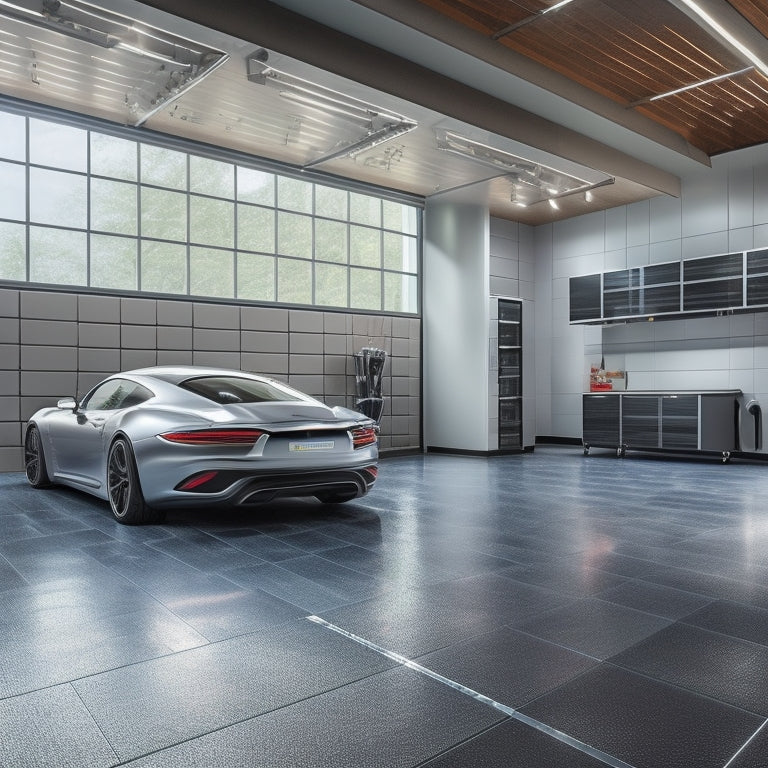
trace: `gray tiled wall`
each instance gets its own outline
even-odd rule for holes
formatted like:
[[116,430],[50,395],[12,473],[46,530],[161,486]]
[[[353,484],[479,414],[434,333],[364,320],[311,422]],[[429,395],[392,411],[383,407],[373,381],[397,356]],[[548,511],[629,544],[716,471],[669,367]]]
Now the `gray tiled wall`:
[[22,470],[22,445],[24,422],[37,408],[54,403],[58,398],[76,393],[82,395],[101,378],[116,371],[159,364],[192,364],[221,366],[267,373],[333,405],[353,406],[355,397],[354,353],[364,346],[382,347],[388,353],[383,382],[385,405],[381,426],[381,450],[419,448],[421,441],[421,322],[416,318],[207,303],[0,288],[0,471]]

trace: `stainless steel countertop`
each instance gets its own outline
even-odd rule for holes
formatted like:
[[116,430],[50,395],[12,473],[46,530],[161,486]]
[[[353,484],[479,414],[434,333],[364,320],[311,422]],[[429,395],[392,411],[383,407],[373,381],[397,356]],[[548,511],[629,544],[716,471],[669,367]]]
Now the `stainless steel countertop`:
[[712,389],[708,390],[700,389],[695,390],[608,390],[584,392],[583,395],[616,395],[621,396],[625,395],[654,396],[672,396],[695,395],[710,395],[739,396],[743,394],[741,389]]

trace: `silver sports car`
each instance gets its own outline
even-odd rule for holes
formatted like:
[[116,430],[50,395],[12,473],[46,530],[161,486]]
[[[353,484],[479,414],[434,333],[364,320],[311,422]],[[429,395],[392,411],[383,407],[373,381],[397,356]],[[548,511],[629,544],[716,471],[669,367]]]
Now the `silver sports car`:
[[71,397],[36,412],[28,422],[24,443],[26,476],[34,488],[62,483],[109,501],[113,515],[119,522],[133,524],[160,521],[168,508],[201,505],[250,505],[285,496],[313,496],[325,503],[343,502],[365,495],[377,479],[378,425],[363,414],[340,407],[332,408],[273,379],[238,371],[192,367],[155,367],[114,374],[97,385],[79,403]]

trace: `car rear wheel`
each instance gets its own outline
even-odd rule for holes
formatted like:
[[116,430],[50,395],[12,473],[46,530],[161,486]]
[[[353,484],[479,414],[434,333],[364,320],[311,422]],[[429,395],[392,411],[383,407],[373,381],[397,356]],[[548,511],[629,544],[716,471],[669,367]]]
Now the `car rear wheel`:
[[41,488],[48,487],[51,483],[48,475],[39,431],[36,426],[32,425],[26,431],[24,450],[25,452],[25,470],[26,476],[30,484],[36,488]]
[[139,524],[157,522],[163,519],[163,514],[146,505],[141,489],[133,451],[127,439],[119,437],[113,443],[109,451],[107,465],[107,481],[110,507],[116,520],[124,524]]

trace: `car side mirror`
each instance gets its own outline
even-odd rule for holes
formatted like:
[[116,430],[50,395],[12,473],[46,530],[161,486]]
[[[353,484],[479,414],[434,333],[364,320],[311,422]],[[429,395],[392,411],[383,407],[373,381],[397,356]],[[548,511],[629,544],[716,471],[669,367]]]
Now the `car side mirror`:
[[78,407],[78,403],[74,397],[69,397],[61,399],[57,402],[57,408],[64,410],[71,410],[74,412]]

